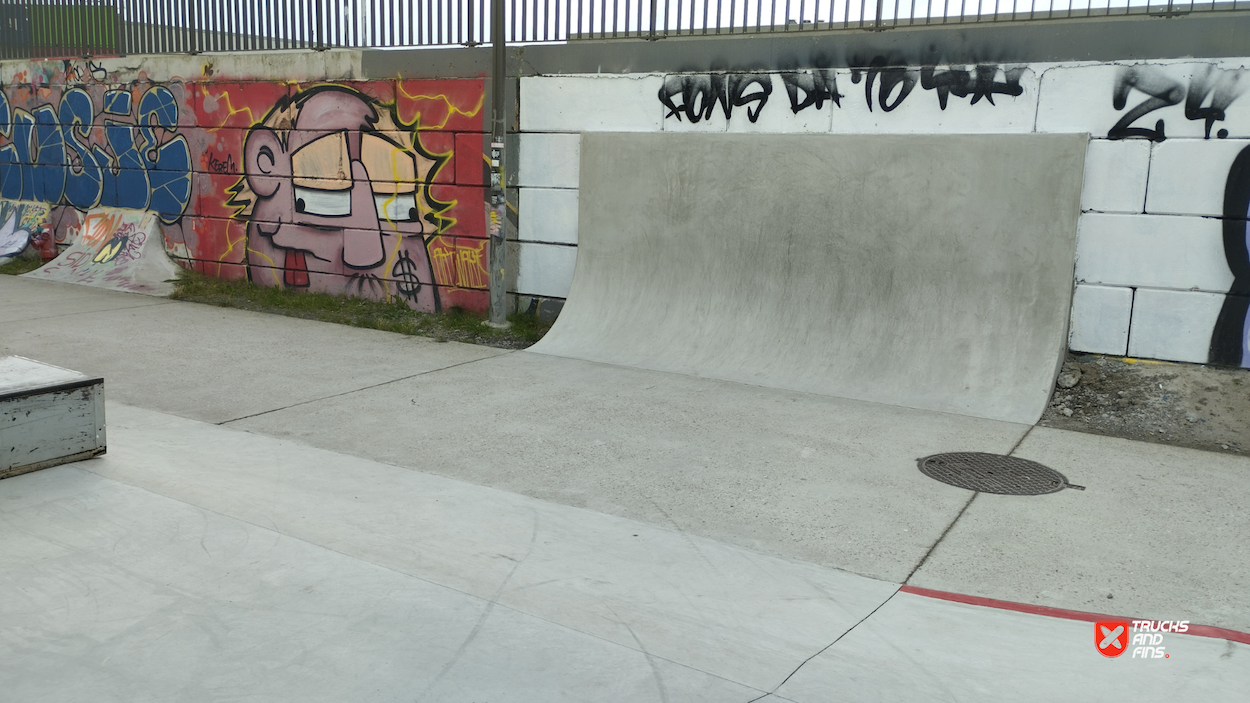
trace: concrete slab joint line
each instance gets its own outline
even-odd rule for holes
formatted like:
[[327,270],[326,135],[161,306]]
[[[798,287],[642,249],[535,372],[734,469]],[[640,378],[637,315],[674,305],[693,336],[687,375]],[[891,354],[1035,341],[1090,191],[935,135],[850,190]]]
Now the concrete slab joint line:
[[[937,548],[980,494],[974,491],[955,516],[922,557],[903,581],[904,585],[908,584],[912,578],[924,565]],[[1006,456],[1012,456],[1033,430],[1031,425],[1020,437],[1006,454]]]
[[[418,377],[432,374],[485,360],[492,357],[483,357],[453,364],[394,379],[308,400],[297,402],[281,407],[254,413],[214,423],[222,426],[232,423],[290,409],[296,407],[308,405],[365,391],[413,379]],[[504,356],[515,352],[507,351],[497,356]]]

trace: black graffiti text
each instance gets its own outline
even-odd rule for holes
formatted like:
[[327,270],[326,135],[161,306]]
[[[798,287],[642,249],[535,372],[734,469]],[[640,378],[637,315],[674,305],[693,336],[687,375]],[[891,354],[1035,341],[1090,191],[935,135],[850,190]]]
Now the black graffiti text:
[[920,69],[920,81],[922,89],[935,91],[938,97],[940,108],[945,111],[950,95],[960,98],[970,98],[970,104],[975,104],[984,99],[993,106],[995,95],[1019,96],[1024,92],[1019,80],[1025,71],[1024,67],[1010,67],[1004,68],[994,65],[978,65],[968,69],[961,69],[924,67]]
[[[1248,71],[1242,69],[1221,69],[1209,65],[1195,71],[1188,84],[1168,75],[1163,68],[1155,66],[1125,66],[1118,70],[1112,96],[1113,107],[1118,111],[1128,107],[1128,100],[1134,89],[1148,97],[1132,107],[1108,130],[1108,139],[1144,138],[1158,143],[1166,139],[1165,120],[1158,117],[1152,127],[1133,124],[1150,113],[1184,102],[1184,113],[1187,120],[1205,122],[1204,136],[1209,140],[1215,122],[1224,120],[1228,108],[1245,89],[1243,81]],[[1220,139],[1228,136],[1227,129],[1219,129],[1215,135]]]
[[[772,73],[735,72],[696,74],[677,74],[666,76],[659,92],[659,100],[667,110],[665,118],[685,119],[693,124],[711,118],[719,106],[726,119],[732,119],[736,108],[745,108],[747,118],[754,124],[764,109],[773,90],[773,74],[778,77],[787,94],[791,113],[796,114],[808,109],[822,110],[827,103],[842,109],[844,95],[839,92],[835,69],[819,68],[808,70],[791,70]],[[859,67],[850,69],[851,82],[864,87],[864,98],[869,111],[891,112],[904,103],[917,87],[936,94],[940,109],[946,110],[952,97],[968,100],[970,106],[982,102],[995,106],[995,95],[1018,97],[1025,91],[1020,82],[1026,68],[985,64],[963,66],[921,67],[901,65],[894,59],[879,55],[867,61],[855,60]]]
[[868,68],[853,68],[851,74],[852,83],[857,84],[863,82],[865,98],[869,111],[873,110],[874,99],[873,94],[874,84],[879,86],[876,103],[885,112],[890,112],[903,103],[914,88],[917,82],[918,69],[905,66],[893,65],[886,56],[877,56],[867,63]]
[[788,94],[791,110],[795,114],[809,107],[821,110],[827,100],[840,108],[842,95],[838,93],[835,72],[830,69],[817,69],[812,71],[796,71],[782,72],[780,76]]
[[718,104],[727,119],[732,119],[735,108],[745,107],[748,120],[754,124],[766,104],[773,89],[770,76],[766,74],[740,73],[716,73],[712,74],[684,74],[667,76],[659,93],[660,102],[670,111],[664,117],[676,117],[680,122],[682,115],[692,124],[711,118]]
[[[1195,73],[1191,78],[1185,102],[1185,115],[1188,120],[1203,120],[1205,124],[1205,138],[1209,139],[1215,122],[1224,120],[1226,110],[1246,88],[1242,81],[1247,71],[1239,70],[1218,69],[1212,66],[1206,66],[1204,71]],[[1225,138],[1229,135],[1227,129],[1220,129],[1216,137]]]
[[209,170],[214,173],[221,174],[233,174],[238,172],[234,163],[232,155],[228,155],[225,160],[218,159],[212,153],[207,154]]

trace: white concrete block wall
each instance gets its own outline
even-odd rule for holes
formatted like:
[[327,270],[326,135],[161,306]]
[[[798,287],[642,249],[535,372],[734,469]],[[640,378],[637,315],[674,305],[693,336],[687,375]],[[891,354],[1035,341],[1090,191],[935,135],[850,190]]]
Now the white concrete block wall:
[[516,294],[558,298],[567,298],[572,280],[576,259],[576,248],[569,246],[523,242],[519,244],[519,255]]
[[521,102],[520,126],[522,132],[643,131],[659,131],[663,110],[656,97],[663,82],[662,76],[650,74],[610,75],[543,77],[525,77],[520,80]]
[[578,189],[580,158],[580,134],[554,133],[522,133],[518,138],[517,186]]
[[[567,290],[572,274],[571,258],[542,248],[576,243],[575,197],[576,180],[560,162],[574,133],[585,131],[688,131],[873,134],[1088,133],[1091,137],[1085,167],[1070,336],[1073,350],[1205,363],[1213,326],[1232,278],[1223,247],[1223,196],[1233,158],[1250,144],[1250,95],[1240,88],[1250,84],[1250,58],[1099,63],[1079,62],[999,67],[992,95],[950,94],[943,109],[934,85],[923,86],[918,68],[907,69],[914,83],[903,101],[897,83],[886,96],[893,109],[881,109],[881,72],[870,92],[863,72],[857,84],[847,68],[832,71],[840,99],[794,111],[781,73],[751,73],[768,81],[772,91],[753,122],[746,113],[757,104],[735,106],[729,120],[717,104],[710,117],[693,124],[683,112],[681,119],[660,101],[665,75],[547,76],[521,79],[521,125],[526,132],[563,132],[568,134],[522,134],[521,223],[522,257],[520,279],[533,291]],[[1223,118],[1209,122],[1186,112],[1186,95],[1201,95],[1204,109],[1222,100]],[[1180,97],[1173,103],[1147,110],[1146,102],[1161,85]],[[1018,68],[1019,95],[1000,94],[1009,68]],[[670,89],[685,76],[715,80],[716,72],[683,74],[665,92],[682,109],[684,98]],[[744,91],[748,97],[761,91],[757,84]],[[542,272],[524,270],[531,263]]]
[[1145,140],[1116,140],[1094,139],[1087,148],[1082,195],[1082,211],[1111,213],[1144,213],[1151,154],[1151,143]]
[[1128,352],[1129,356],[1197,363],[1207,363],[1211,333],[1224,301],[1224,295],[1210,293],[1138,289],[1134,301]]
[[1218,217],[1223,214],[1225,187],[1230,167],[1239,152],[1250,145],[1250,140],[1217,139],[1209,140],[1187,139],[1170,139],[1154,146],[1150,164],[1152,177],[1147,193],[1145,211],[1149,213],[1191,215]]
[[1127,352],[1128,341],[1133,303],[1133,289],[1124,287],[1111,287],[1092,285],[1077,285],[1073,296],[1069,338],[1069,347],[1077,351],[1124,356]]
[[523,133],[518,135],[517,158],[518,256],[516,285],[513,294],[565,298],[571,283],[576,255],[578,211],[578,185],[580,161],[580,133]]
[[578,209],[578,191],[574,189],[529,188],[519,188],[519,212],[525,215],[519,219],[518,230],[518,239],[523,242],[557,243],[571,245],[577,245]]
[[1083,283],[1215,292],[1226,293],[1234,278],[1224,257],[1221,222],[1216,219],[1191,217],[1086,213],[1082,215],[1079,225],[1076,270],[1076,281]]

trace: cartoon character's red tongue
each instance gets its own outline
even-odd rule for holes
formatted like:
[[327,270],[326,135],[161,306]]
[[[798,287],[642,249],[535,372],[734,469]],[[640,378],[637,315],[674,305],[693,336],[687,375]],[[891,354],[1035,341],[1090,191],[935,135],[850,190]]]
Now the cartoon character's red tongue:
[[284,264],[285,272],[285,282],[287,286],[304,287],[309,286],[308,270],[306,264],[305,253],[301,251],[287,250]]

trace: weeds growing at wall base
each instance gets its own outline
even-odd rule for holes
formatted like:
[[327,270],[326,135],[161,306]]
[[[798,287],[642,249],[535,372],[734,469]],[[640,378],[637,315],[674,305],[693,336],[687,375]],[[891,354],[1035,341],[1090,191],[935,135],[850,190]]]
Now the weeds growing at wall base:
[[510,316],[510,329],[498,330],[487,326],[483,317],[456,307],[439,314],[415,312],[401,302],[380,302],[360,298],[258,286],[246,281],[233,281],[210,277],[196,272],[182,271],[178,279],[173,299],[329,322],[404,334],[430,337],[438,341],[453,341],[516,349],[528,347],[543,337],[550,325],[530,315],[517,314]]
[[0,266],[0,275],[20,275],[37,269],[43,266],[44,262],[38,258],[27,258],[17,257]]

